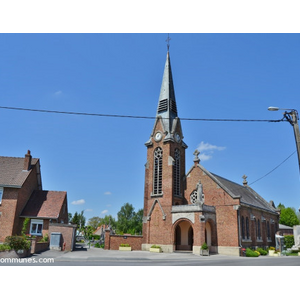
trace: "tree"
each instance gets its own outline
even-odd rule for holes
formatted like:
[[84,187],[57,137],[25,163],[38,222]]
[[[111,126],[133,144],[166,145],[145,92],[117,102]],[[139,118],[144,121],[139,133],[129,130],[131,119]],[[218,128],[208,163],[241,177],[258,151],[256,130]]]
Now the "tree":
[[104,225],[109,225],[109,224],[114,228],[116,228],[116,223],[117,223],[115,219],[110,215],[105,215],[104,218],[98,217],[98,216],[90,218],[88,222],[88,225],[92,227],[95,231],[99,226]]
[[84,214],[84,211],[81,211],[81,212],[79,215],[76,211],[75,213],[72,219],[71,218],[71,223],[74,224],[76,224],[79,230],[82,231],[82,230],[85,225],[86,219],[83,214]]
[[101,222],[101,218],[96,216],[97,217],[93,217],[88,220],[88,226],[90,226],[94,229],[92,230],[96,230],[101,224],[100,224]]
[[121,208],[117,215],[118,216],[117,227],[117,232],[121,234],[124,233],[136,234],[140,234],[142,231],[142,226],[143,210],[141,209],[136,213],[133,206],[129,203],[125,203]]
[[281,211],[280,214],[280,218],[279,223],[284,225],[292,227],[295,225],[299,225],[300,223],[298,218],[296,212],[295,208],[287,207],[286,209],[285,206],[281,204],[279,204],[278,207]]

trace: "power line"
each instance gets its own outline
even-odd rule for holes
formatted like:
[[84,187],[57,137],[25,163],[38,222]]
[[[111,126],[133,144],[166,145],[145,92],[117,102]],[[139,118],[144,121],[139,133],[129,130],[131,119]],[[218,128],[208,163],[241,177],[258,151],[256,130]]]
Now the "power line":
[[270,174],[274,171],[284,163],[293,155],[296,153],[296,150],[291,154],[283,161],[273,169],[263,176],[251,183],[248,185],[251,185],[264,178]]
[[[79,115],[86,116],[105,117],[123,118],[144,119],[156,119],[156,117],[146,116],[123,115],[117,114],[106,114],[94,113],[78,112],[64,111],[50,110],[38,109],[26,108],[14,107],[0,106],[0,109],[14,110],[23,111],[35,112],[46,113],[62,114],[71,115]],[[180,118],[181,120],[190,121],[201,121],[222,122],[282,122],[287,120],[282,119],[278,120],[268,120],[260,119],[262,120],[252,119],[217,119],[209,118],[211,119],[201,118]]]

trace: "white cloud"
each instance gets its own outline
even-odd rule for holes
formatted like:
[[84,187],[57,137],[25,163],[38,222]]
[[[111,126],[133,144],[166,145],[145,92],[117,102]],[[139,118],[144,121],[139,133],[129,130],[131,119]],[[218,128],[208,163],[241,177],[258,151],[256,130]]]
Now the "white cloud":
[[57,91],[53,94],[56,96],[58,96],[62,94],[62,91],[60,90],[58,91]]
[[107,214],[108,212],[108,210],[104,210],[100,213],[103,214]]
[[203,142],[202,140],[201,142],[197,148],[200,153],[199,157],[201,161],[206,161],[212,158],[212,153],[213,155],[214,151],[222,151],[226,149],[226,147],[218,146]]
[[200,161],[206,161],[212,158],[212,155],[208,155],[204,153],[200,153],[199,157],[200,159]]
[[90,212],[94,210],[93,209],[85,209],[86,212]]
[[76,205],[80,205],[85,204],[85,200],[83,199],[79,199],[81,200],[78,200],[71,202],[71,204]]
[[105,195],[109,195],[113,194],[109,191],[108,191],[103,194]]

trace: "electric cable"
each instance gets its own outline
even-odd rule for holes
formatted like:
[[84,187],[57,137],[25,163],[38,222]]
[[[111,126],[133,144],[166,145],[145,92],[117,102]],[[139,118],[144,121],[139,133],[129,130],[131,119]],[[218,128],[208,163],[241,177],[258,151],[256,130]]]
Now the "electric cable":
[[258,179],[249,184],[249,186],[264,178],[270,174],[274,171],[284,163],[293,155],[295,154],[297,150],[296,150],[291,154],[287,157],[287,158],[274,168],[266,174]]
[[[60,114],[75,115],[89,116],[104,117],[125,118],[144,119],[156,119],[156,115],[155,117],[149,116],[136,116],[132,115],[110,114],[91,113],[83,112],[62,111],[52,110],[38,109],[26,108],[14,107],[0,106],[0,109],[14,110],[25,111],[33,112],[50,113]],[[190,121],[195,121],[228,122],[282,122],[287,120],[282,119],[276,120],[268,120],[260,119],[262,120],[248,119],[218,119],[208,118],[210,119],[202,118],[180,118],[181,120]],[[167,118],[162,118],[165,119],[169,119]]]

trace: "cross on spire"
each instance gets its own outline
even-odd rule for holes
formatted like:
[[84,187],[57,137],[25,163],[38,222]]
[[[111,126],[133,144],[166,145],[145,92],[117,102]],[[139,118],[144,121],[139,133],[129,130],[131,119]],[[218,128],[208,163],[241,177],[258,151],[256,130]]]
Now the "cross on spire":
[[171,39],[169,36],[169,35],[168,33],[168,38],[166,39],[167,45],[167,49],[169,52],[170,43],[169,43]]

